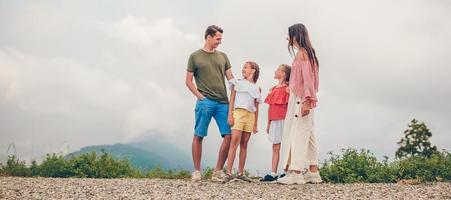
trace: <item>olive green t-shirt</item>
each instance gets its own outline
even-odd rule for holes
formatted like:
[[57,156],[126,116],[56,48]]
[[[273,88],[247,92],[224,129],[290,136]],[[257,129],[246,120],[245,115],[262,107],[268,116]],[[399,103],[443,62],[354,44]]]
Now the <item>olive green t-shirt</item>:
[[199,49],[191,54],[188,61],[187,72],[193,72],[195,80],[196,85],[199,92],[206,97],[213,100],[223,103],[228,103],[227,91],[225,83],[225,71],[231,68],[230,63],[225,53],[216,50],[213,52],[207,52],[201,49]]

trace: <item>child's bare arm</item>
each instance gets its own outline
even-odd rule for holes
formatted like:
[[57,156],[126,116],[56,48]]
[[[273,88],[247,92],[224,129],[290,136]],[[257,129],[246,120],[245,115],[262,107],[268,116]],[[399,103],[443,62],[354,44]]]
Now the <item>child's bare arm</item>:
[[233,110],[235,100],[236,92],[234,88],[236,86],[232,86],[231,89],[231,95],[229,105],[228,119],[227,121],[230,126],[233,126],[234,125]]
[[[253,132],[256,133],[258,132],[258,118],[259,108],[259,104],[260,102],[256,99],[255,98],[254,102],[256,109],[255,115],[254,130]],[[259,92],[261,93],[261,88],[259,88]]]
[[256,99],[254,103],[255,103],[256,110],[255,115],[255,120],[254,124],[253,133],[257,133],[258,131],[258,118],[259,108],[259,104]]

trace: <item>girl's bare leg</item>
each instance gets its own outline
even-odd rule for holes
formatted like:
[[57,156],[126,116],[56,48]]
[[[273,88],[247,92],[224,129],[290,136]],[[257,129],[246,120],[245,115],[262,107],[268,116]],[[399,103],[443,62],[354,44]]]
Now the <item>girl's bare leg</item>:
[[238,130],[232,130],[231,134],[231,138],[229,150],[227,160],[227,174],[231,174],[232,172],[234,160],[236,155],[236,151],[241,140],[242,131]]
[[249,132],[243,132],[241,136],[240,146],[239,163],[239,173],[243,173],[246,159],[247,155],[247,147],[249,140],[251,136],[251,133]]
[[272,161],[272,172],[276,174],[277,174],[277,170],[279,161],[280,149],[280,143],[278,144],[273,144]]

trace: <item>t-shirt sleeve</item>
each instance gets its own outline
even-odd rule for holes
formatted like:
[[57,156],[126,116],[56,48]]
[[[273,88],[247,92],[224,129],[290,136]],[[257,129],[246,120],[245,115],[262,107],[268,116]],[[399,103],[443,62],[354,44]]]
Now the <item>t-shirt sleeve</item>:
[[195,71],[195,67],[193,55],[190,55],[187,66],[187,71],[189,72],[193,72]]
[[223,54],[226,62],[225,67],[225,71],[231,68],[231,65],[227,56],[224,52]]

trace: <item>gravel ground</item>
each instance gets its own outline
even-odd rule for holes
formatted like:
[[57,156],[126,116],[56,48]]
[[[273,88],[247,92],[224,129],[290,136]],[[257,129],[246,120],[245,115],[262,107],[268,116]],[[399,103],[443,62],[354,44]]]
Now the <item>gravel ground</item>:
[[252,183],[246,183],[239,181],[233,181],[226,184],[214,183],[209,181],[193,182],[186,180],[144,179],[90,179],[68,178],[34,178],[0,177],[0,199],[410,199],[451,199],[451,183],[444,182],[413,185],[387,184],[329,184],[283,185],[259,183],[257,179]]

